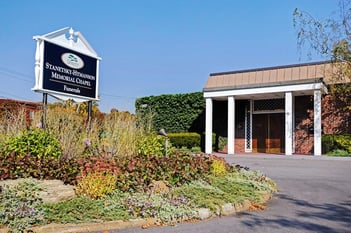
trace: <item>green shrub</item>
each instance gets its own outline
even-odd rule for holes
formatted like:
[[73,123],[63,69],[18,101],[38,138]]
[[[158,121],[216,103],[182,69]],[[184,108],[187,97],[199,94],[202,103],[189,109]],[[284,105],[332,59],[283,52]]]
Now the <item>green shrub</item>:
[[334,149],[336,150],[333,150],[327,153],[328,156],[338,156],[349,157],[351,156],[351,152],[350,154],[348,151],[338,149]]
[[323,149],[323,153],[327,154],[331,154],[332,151],[343,150],[347,152],[347,153],[351,153],[351,135],[339,135],[325,134],[327,135],[322,135],[322,141]]
[[0,224],[6,224],[12,233],[21,233],[26,230],[30,230],[31,226],[41,222],[42,214],[39,210],[39,206],[42,202],[39,196],[39,191],[42,189],[34,179],[25,179],[17,184],[10,186],[5,186],[0,195],[1,199],[0,206]]
[[228,142],[227,137],[225,137],[219,136],[218,143],[218,150],[221,151],[228,145]]
[[337,148],[336,147],[335,139],[334,139],[336,135],[330,134],[325,134],[323,135],[322,136],[322,141],[323,153],[327,154],[329,152]]
[[40,129],[33,129],[26,131],[21,134],[17,136],[11,137],[6,140],[4,150],[5,155],[8,155],[14,151],[17,155],[22,156],[29,154],[37,158],[46,158],[50,157],[53,158],[57,158],[61,156],[61,150],[60,145],[57,139],[50,134],[44,130]]
[[190,133],[169,133],[168,136],[170,140],[170,141],[174,147],[179,148],[185,147],[189,149],[193,148],[194,147],[200,147],[201,145],[201,135],[197,133],[192,132]]
[[351,136],[349,135],[340,135],[338,138],[337,136],[335,140],[338,147],[338,149],[342,149],[348,152],[349,153],[351,153]]
[[[138,140],[137,145],[137,154],[140,155],[148,155],[161,156],[165,156],[166,154],[166,139],[162,136],[151,133],[142,137],[142,138]],[[168,141],[168,146],[167,150],[168,155],[172,150],[171,145]]]
[[175,149],[177,152],[185,154],[199,154],[203,151],[201,151],[201,147],[193,147],[189,149],[186,147],[183,147]]

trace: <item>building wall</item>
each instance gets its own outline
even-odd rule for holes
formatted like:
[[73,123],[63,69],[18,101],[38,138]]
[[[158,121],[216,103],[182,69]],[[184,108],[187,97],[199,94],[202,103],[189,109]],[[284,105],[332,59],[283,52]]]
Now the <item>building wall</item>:
[[347,102],[340,98],[331,96],[332,95],[328,95],[323,98],[322,105],[323,103],[322,122],[322,129],[324,134],[351,134],[351,115],[349,107]]
[[295,130],[294,134],[295,140],[295,154],[313,154],[313,136],[314,132],[313,121],[313,96],[296,96],[295,99]]
[[[294,131],[295,143],[295,154],[313,154],[314,127],[313,126],[313,96],[295,96],[295,127]],[[347,109],[347,104],[341,100],[328,95],[327,95],[322,98],[322,126],[323,134],[351,134],[351,115],[350,110]],[[214,142],[216,151],[227,153],[227,145],[223,148],[218,148],[219,137],[227,137],[227,101],[216,101],[214,105],[214,132],[218,139]],[[245,106],[248,101],[240,101],[235,101],[235,114],[236,112],[235,121],[235,142],[231,142],[235,144],[235,153],[245,153]]]
[[26,124],[29,126],[31,122],[31,117],[33,113],[41,110],[42,108],[42,103],[36,102],[22,101],[18,100],[6,99],[0,99],[0,119],[5,118],[9,118],[17,116],[20,114],[24,114],[26,119]]

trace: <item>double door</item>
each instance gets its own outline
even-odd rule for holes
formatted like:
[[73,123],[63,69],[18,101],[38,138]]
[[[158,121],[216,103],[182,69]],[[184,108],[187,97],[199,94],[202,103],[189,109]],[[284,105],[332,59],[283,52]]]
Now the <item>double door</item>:
[[270,113],[266,114],[252,114],[252,142],[253,142],[252,146],[253,152],[264,153],[285,153],[285,122],[283,113]]

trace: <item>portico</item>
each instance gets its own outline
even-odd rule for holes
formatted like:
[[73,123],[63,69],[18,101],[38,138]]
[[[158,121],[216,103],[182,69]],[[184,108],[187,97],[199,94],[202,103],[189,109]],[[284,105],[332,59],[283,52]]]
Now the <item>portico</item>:
[[[211,74],[204,89],[204,96],[206,100],[205,148],[205,152],[209,154],[212,153],[213,141],[212,142],[214,115],[214,101],[226,101],[227,119],[227,151],[228,154],[235,154],[238,142],[241,141],[244,152],[264,152],[283,153],[286,155],[292,155],[298,145],[295,140],[296,117],[296,104],[305,104],[305,99],[311,99],[313,109],[308,110],[313,112],[313,132],[311,132],[313,139],[313,154],[317,156],[322,155],[322,121],[321,116],[322,108],[321,99],[323,94],[327,93],[327,88],[325,82],[329,77],[327,70],[330,69],[330,63],[312,63],[297,65],[274,67],[258,69]],[[241,132],[242,138],[236,137],[236,132]],[[239,116],[235,111],[240,111]],[[299,112],[299,122],[301,117]],[[240,103],[237,107],[236,102]]]

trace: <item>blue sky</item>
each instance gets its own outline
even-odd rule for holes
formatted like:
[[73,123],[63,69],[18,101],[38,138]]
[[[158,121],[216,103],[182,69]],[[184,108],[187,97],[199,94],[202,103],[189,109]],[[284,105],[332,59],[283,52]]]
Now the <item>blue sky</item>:
[[134,102],[136,98],[154,95],[184,93],[202,91],[210,73],[293,64],[322,60],[318,57],[308,58],[304,55],[301,56],[297,48],[296,32],[293,26],[293,12],[296,7],[306,11],[317,18],[329,18],[337,9],[337,0],[308,1],[304,0],[261,0],[242,1],[228,0],[151,0],[146,1],[128,0],[102,0],[98,1],[76,0],[49,1],[45,0],[0,0],[0,98],[7,98],[34,101],[42,101],[42,95],[31,90],[34,85],[34,56],[36,43],[31,37],[41,35],[66,27],[71,27],[76,31],[80,31],[102,59],[100,66],[100,83],[99,92],[101,100],[99,104],[101,111],[108,112],[113,108],[123,111],[134,112]]

